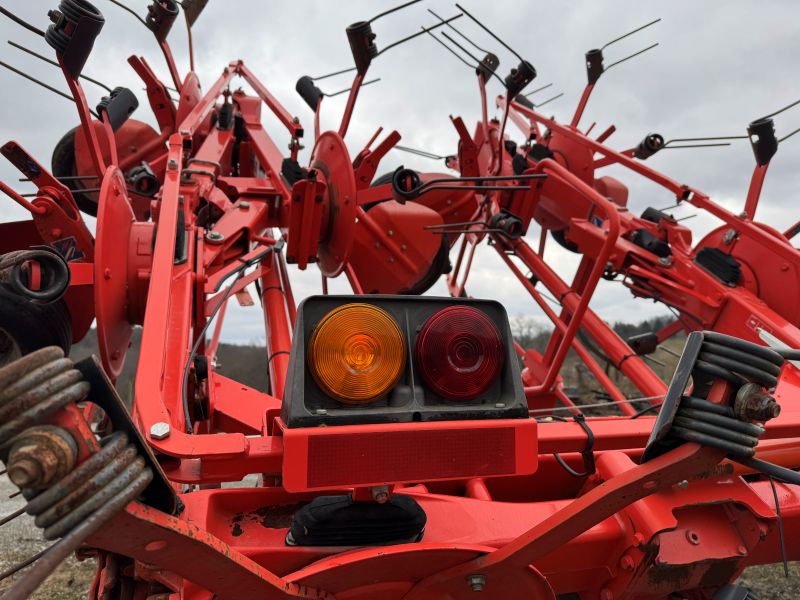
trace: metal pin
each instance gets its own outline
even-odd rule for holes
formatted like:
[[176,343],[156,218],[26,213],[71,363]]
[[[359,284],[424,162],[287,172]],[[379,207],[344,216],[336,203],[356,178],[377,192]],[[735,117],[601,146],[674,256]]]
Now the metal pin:
[[51,548],[46,548],[18,564],[0,573],[0,581],[1,581],[15,574],[21,570],[29,566],[43,556]]
[[456,7],[460,10],[465,14],[505,48],[521,61],[525,62],[524,61],[523,57],[514,50],[487,27],[484,25],[475,17],[460,5],[461,4],[456,3]]
[[657,23],[661,21],[661,18],[658,18],[650,22],[618,37],[608,42],[600,48],[603,50],[609,46],[636,33]]
[[[8,64],[0,60],[0,66],[4,67],[13,72],[27,79],[64,98],[73,102],[77,101],[71,96],[47,84]],[[99,120],[99,116],[93,109],[89,109],[90,113]]]
[[19,17],[18,17],[6,9],[0,6],[0,14],[2,14],[24,28],[44,38],[45,33],[41,30],[28,23]]
[[[56,62],[44,56],[10,40],[6,40],[8,44],[41,60],[56,67],[60,68],[60,65]],[[83,74],[81,74],[80,78],[95,84],[110,93],[113,92],[111,88],[105,84],[97,80]]]
[[25,506],[16,511],[4,517],[0,518],[0,527],[4,526],[4,525],[22,515],[25,514]]
[[[448,24],[448,28],[453,31],[465,40],[475,48],[480,51],[487,54],[489,53],[489,51],[479,46],[473,41],[459,30],[452,25]],[[427,11],[441,21],[444,22],[443,18],[431,9]]]

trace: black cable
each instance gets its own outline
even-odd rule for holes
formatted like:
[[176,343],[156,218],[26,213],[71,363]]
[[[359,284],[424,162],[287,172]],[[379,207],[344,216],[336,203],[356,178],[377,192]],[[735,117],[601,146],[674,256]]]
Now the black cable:
[[236,284],[244,275],[246,269],[263,259],[268,253],[272,251],[273,247],[268,247],[262,252],[246,261],[239,258],[242,264],[227,275],[227,279],[235,275],[236,279],[229,286],[224,295],[217,304],[199,333],[188,358],[184,370],[183,379],[181,391],[182,395],[182,402],[186,429],[187,433],[192,434],[193,430],[187,392],[190,369],[200,345],[205,339],[205,335],[211,323],[212,323],[218,312],[231,296]]
[[[584,472],[580,473],[571,468],[561,456],[559,453],[552,453],[557,462],[567,473],[576,478],[583,478],[593,474],[596,472],[593,450],[595,441],[595,437],[583,414],[579,413],[572,417],[575,422],[578,423],[587,435],[587,442],[584,448],[580,453],[584,463]],[[567,420],[560,417],[559,420]]]
[[642,409],[630,416],[630,419],[636,419],[656,409],[660,409],[664,402],[653,404]]
[[769,478],[770,483],[773,494],[778,525],[779,539],[781,553],[785,577],[788,578],[789,576],[788,562],[785,541],[785,536],[784,527],[778,494],[775,483],[774,478],[770,477]]

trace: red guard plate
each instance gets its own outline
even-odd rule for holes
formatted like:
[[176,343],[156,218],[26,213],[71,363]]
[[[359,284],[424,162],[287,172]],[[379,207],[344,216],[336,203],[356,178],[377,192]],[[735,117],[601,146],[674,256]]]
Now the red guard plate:
[[[321,560],[288,577],[294,583],[320,588],[335,594],[338,600],[367,600],[378,598],[389,600],[404,598],[417,581],[495,550],[489,547],[430,544],[421,543],[359,550]],[[530,567],[513,572],[513,576],[486,579],[483,596],[477,595],[465,580],[449,581],[433,590],[411,595],[415,600],[458,600],[484,597],[488,599],[519,600],[551,600],[556,597],[545,578],[535,569]]]
[[117,167],[109,167],[106,171],[100,190],[95,247],[95,284],[94,289],[98,345],[103,366],[110,377],[116,379],[121,372],[133,329],[128,318],[127,280],[128,246],[134,216],[127,197],[125,180]]
[[357,188],[351,160],[346,146],[342,138],[336,132],[328,131],[320,135],[313,150],[310,163],[311,168],[319,170],[323,175],[328,187],[327,200],[328,225],[324,228],[318,250],[319,258],[318,266],[326,277],[336,277],[341,273],[350,256],[354,234],[356,209]]

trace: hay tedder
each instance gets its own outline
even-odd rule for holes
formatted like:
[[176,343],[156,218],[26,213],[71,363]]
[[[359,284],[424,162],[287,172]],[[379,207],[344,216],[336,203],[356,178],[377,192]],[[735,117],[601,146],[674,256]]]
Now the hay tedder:
[[[37,192],[26,197],[2,182],[1,192],[30,212],[30,220],[0,224],[0,459],[27,503],[0,524],[27,512],[52,546],[0,576],[17,575],[5,596],[24,599],[69,555],[98,560],[90,598],[587,599],[754,599],[736,580],[747,566],[800,560],[800,302],[800,252],[790,244],[800,222],[783,233],[754,220],[762,183],[779,143],[772,115],[756,120],[747,129],[756,164],[741,214],[729,212],[701,191],[645,166],[646,159],[665,148],[721,142],[697,138],[670,141],[651,133],[636,147],[621,152],[605,144],[614,127],[594,138],[578,127],[585,107],[603,72],[631,57],[604,64],[604,51],[621,38],[585,54],[588,83],[569,125],[546,116],[523,92],[536,77],[536,69],[464,7],[395,42],[377,44],[373,25],[416,0],[346,28],[355,64],[354,77],[338,130],[320,131],[321,77],[301,77],[296,88],[315,116],[309,133],[242,61],[231,62],[204,92],[193,69],[181,76],[167,38],[179,16],[190,31],[206,2],[155,0],[144,17],[116,0],[151,30],[165,57],[171,81],[161,82],[143,57],[127,59],[142,81],[159,130],[133,118],[139,102],[130,88],[113,88],[93,109],[85,98],[83,69],[105,19],[87,0],[60,0],[45,31],[2,7],[2,14],[43,37],[53,56],[22,48],[61,69],[81,120],[55,147],[49,169],[14,140],[0,150]],[[451,116],[460,143],[444,161],[449,174],[379,166],[401,138],[396,130],[353,153],[344,140],[372,60],[417,36],[431,36],[474,71],[483,111],[474,128]],[[491,247],[554,327],[543,353],[515,343],[503,304],[467,296],[468,278],[478,245]],[[261,392],[218,373],[217,355],[227,303],[253,304],[252,289],[263,307],[269,387]],[[676,318],[662,330],[624,339],[589,307],[601,279],[621,281],[635,297],[663,302]],[[611,164],[655,184],[722,223],[700,241],[666,209],[629,212],[626,183],[600,172]],[[589,417],[567,392],[561,374],[567,356],[577,356],[601,388],[605,415]],[[115,388],[136,326],[143,327],[132,409],[125,406]],[[672,380],[665,383],[647,362],[669,337],[687,335]],[[323,293],[295,304],[287,263],[303,271],[314,262],[322,273]],[[459,19],[513,55],[516,66],[502,77],[497,55],[480,51],[454,23]],[[565,281],[545,256],[547,238],[580,257],[573,280]],[[66,356],[95,323],[98,356],[74,362]],[[289,147],[266,134],[264,119],[277,119],[285,129]],[[354,294],[328,295],[326,282],[344,274]],[[487,87],[494,78],[503,86],[491,119]],[[624,393],[608,368],[620,372],[639,394]],[[451,297],[423,295],[444,277]],[[302,140],[314,137],[309,163],[298,161]],[[518,144],[505,130],[509,120],[523,132]],[[93,234],[81,213],[97,216]]]

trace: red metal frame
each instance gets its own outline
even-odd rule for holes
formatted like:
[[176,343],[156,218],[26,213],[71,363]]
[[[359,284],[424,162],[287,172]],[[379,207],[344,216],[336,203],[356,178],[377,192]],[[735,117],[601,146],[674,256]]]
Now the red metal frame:
[[[712,329],[756,341],[763,329],[791,347],[800,347],[799,316],[749,280],[732,289],[693,262],[699,248],[723,245],[723,230],[693,246],[689,229],[670,219],[657,224],[629,214],[624,185],[594,180],[597,169],[616,163],[717,217],[738,235],[732,252],[785,263],[790,275],[800,275],[800,253],[782,236],[753,220],[767,166],[755,169],[742,217],[726,211],[697,189],[682,184],[603,144],[612,128],[594,141],[576,128],[592,88],[588,86],[568,127],[502,96],[503,124],[488,120],[485,83],[479,75],[482,117],[471,136],[460,118],[452,119],[460,138],[457,165],[463,177],[509,176],[508,190],[481,190],[435,188],[405,209],[395,202],[391,185],[369,187],[381,161],[401,137],[394,131],[372,150],[381,129],[353,161],[344,142],[364,74],[355,76],[339,130],[319,133],[319,107],[315,114],[314,179],[302,179],[293,187],[281,176],[284,158],[296,161],[304,128],[241,61],[231,62],[204,95],[193,71],[181,83],[167,44],[160,44],[182,99],[176,107],[143,58],[128,60],[144,82],[161,132],[135,130],[145,142],[135,157],[147,157],[163,186],[144,217],[123,185],[125,172],[136,163],[115,153],[121,134],[93,121],[79,82],[64,72],[78,108],[83,139],[80,164],[102,179],[97,241],[87,232],[69,189],[41,169],[36,200],[29,202],[2,183],[0,189],[33,215],[8,243],[16,249],[74,234],[84,255],[70,265],[73,279],[67,300],[80,339],[96,316],[102,361],[110,377],[120,373],[132,325],[144,325],[132,415],[186,509],[174,517],[134,501],[88,541],[88,547],[133,558],[136,594],[145,595],[148,582],[159,582],[180,598],[262,596],[266,598],[459,598],[472,593],[465,581],[478,575],[492,598],[542,597],[575,591],[587,598],[659,598],[679,588],[706,597],[749,565],[779,561],[776,509],[768,480],[748,482],[718,452],[689,443],[649,463],[637,464],[654,422],[652,415],[629,419],[637,410],[576,335],[582,327],[607,357],[653,403],[662,398],[667,386],[589,306],[602,276],[619,275],[634,295],[659,300],[677,309],[680,319],[658,333],[660,341],[681,330]],[[464,421],[287,429],[280,418],[297,309],[282,248],[301,269],[318,260],[325,280],[344,272],[356,295],[371,291],[365,269],[349,257],[355,247],[392,272],[389,284],[401,291],[427,270],[439,245],[435,230],[466,222],[466,231],[448,238],[450,248],[462,237],[447,285],[452,296],[463,297],[478,243],[487,240],[555,327],[544,355],[517,346],[524,367],[524,389],[532,417],[544,415],[559,401],[575,412],[558,375],[572,347],[625,415],[589,418],[598,472],[582,480],[570,477],[553,458],[556,453],[577,469],[588,439],[578,422],[543,419]],[[287,510],[331,490],[360,496],[366,487],[385,484],[414,498],[428,515],[425,537],[419,544],[356,549],[285,546]],[[309,480],[316,457],[309,446],[321,440],[342,448],[393,434],[398,452],[417,436],[459,430],[479,439],[504,426],[514,432],[517,451],[513,470],[454,473],[446,469],[445,449],[429,458],[430,476],[418,482],[376,459],[362,479],[345,469],[328,479]],[[266,335],[270,393],[259,392],[216,373],[214,366],[228,300],[259,283]],[[787,363],[774,395],[784,407],[781,416],[768,423],[759,456],[788,467],[800,467],[800,370]],[[556,158],[530,161],[525,174],[547,175],[515,187],[512,157],[504,149],[506,115],[531,139],[569,153],[568,167]],[[557,231],[584,258],[572,282],[567,284],[544,259],[546,232]],[[538,252],[524,239],[485,229],[500,211],[514,208],[527,232],[534,221],[541,227]],[[786,538],[800,535],[800,490],[778,483]],[[631,233],[641,228],[671,245],[671,260],[664,261],[631,241]],[[262,125],[261,104],[285,127],[290,140],[286,157]],[[247,136],[214,125],[222,99],[233,103]],[[258,485],[243,490],[217,486],[258,473]],[[228,89],[236,76],[245,79],[256,96]],[[194,348],[210,367],[207,379],[198,376]],[[113,253],[116,236],[127,240],[127,253]],[[548,305],[541,288],[558,298],[560,312]],[[168,423],[169,435],[153,435],[153,425]],[[800,545],[789,544],[788,559],[800,559]],[[213,316],[217,320],[209,341],[205,330]],[[18,147],[11,142],[4,147],[6,157]],[[101,560],[98,582],[108,575]],[[409,449],[410,460],[426,460]]]

